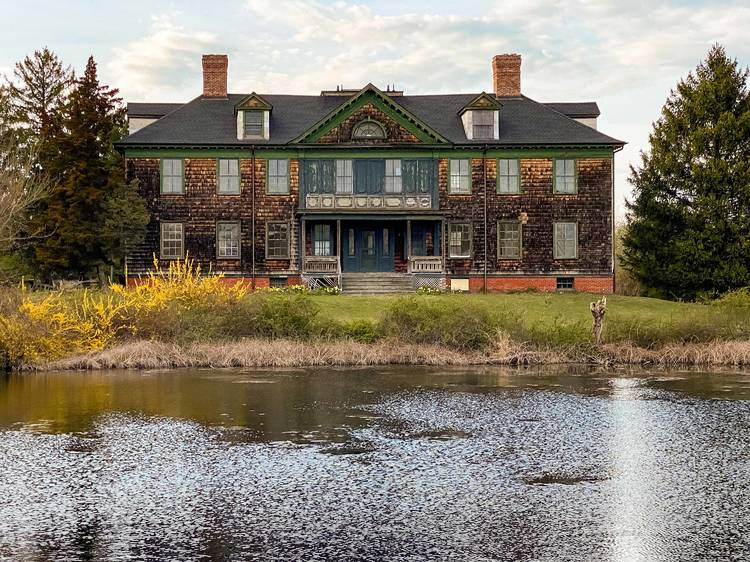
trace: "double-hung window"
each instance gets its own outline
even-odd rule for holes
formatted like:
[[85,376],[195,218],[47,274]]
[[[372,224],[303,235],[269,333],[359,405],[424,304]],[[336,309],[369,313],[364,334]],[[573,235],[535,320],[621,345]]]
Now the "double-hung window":
[[573,259],[577,258],[577,222],[556,222],[554,225],[553,241],[554,249],[554,259]]
[[385,193],[401,193],[403,188],[402,185],[402,164],[400,159],[385,159]]
[[162,222],[160,226],[160,255],[161,259],[170,260],[177,260],[184,258],[184,226],[182,223],[170,222]]
[[499,159],[497,162],[497,194],[515,194],[520,192],[519,161],[515,159]]
[[472,115],[472,136],[473,140],[488,140],[494,138],[494,118],[495,112],[492,110],[473,110]]
[[268,173],[267,177],[268,183],[267,192],[270,194],[289,194],[288,169],[288,160],[284,159],[268,159]]
[[554,187],[555,193],[568,194],[572,194],[576,193],[576,163],[575,159],[557,159],[554,162],[555,168],[554,172],[555,174]]
[[184,193],[183,176],[183,170],[184,164],[182,159],[174,159],[170,158],[161,160],[161,194],[180,194]]
[[449,167],[449,192],[452,194],[469,194],[471,186],[471,178],[470,159],[451,159]]
[[448,240],[449,246],[449,253],[450,257],[461,257],[466,258],[471,257],[472,236],[471,229],[471,223],[450,223]]
[[243,115],[244,123],[244,128],[243,132],[246,139],[260,139],[264,138],[264,112],[259,110],[245,110]]
[[331,226],[328,224],[315,224],[313,228],[313,256],[328,256],[332,255],[331,238]]
[[499,221],[497,225],[497,237],[498,259],[517,259],[521,257],[522,231],[521,223],[518,221]]
[[290,246],[290,225],[286,222],[268,222],[266,225],[266,259],[288,259]]
[[353,193],[353,183],[352,160],[336,160],[336,166],[335,185],[336,193]]
[[239,160],[235,159],[218,159],[218,193],[224,195],[240,194],[240,189]]
[[240,222],[219,222],[217,225],[217,259],[238,259],[240,256]]

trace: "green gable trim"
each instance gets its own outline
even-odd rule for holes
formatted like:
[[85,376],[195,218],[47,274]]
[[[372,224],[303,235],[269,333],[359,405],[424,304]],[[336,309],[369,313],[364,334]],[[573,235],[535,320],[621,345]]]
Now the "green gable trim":
[[[484,151],[475,147],[433,148],[417,146],[407,148],[396,148],[390,147],[381,149],[365,148],[342,149],[338,146],[327,150],[319,146],[308,149],[297,146],[285,148],[255,149],[255,157],[260,159],[271,158],[290,159],[313,158],[341,158],[345,159],[364,158],[482,158]],[[218,148],[203,148],[187,147],[185,148],[126,148],[123,155],[128,158],[252,158],[252,150],[248,147],[238,147],[234,149]],[[591,149],[579,148],[563,148],[489,149],[485,152],[487,158],[527,159],[532,158],[613,158],[613,148],[604,149],[600,147]]]
[[296,143],[300,142],[313,143],[319,139],[326,133],[340,124],[353,112],[368,104],[372,104],[414,135],[421,141],[427,143],[431,142],[448,143],[449,141],[395,101],[370,84],[348,101],[336,108],[321,120],[291,142]]

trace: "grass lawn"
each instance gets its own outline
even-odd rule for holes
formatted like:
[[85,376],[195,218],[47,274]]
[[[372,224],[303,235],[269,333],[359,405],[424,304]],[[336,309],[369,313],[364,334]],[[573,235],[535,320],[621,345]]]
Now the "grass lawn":
[[[487,294],[418,295],[414,298],[459,301],[480,303],[493,311],[509,313],[523,319],[528,325],[557,319],[569,323],[592,321],[588,304],[601,296],[583,293],[506,293],[502,294]],[[723,313],[719,308],[700,304],[682,303],[649,298],[609,295],[606,320],[610,322],[621,320],[652,322],[682,321],[687,317],[694,317],[704,322]],[[311,297],[321,307],[321,315],[344,322],[359,319],[376,320],[392,296],[370,296],[348,295],[328,296],[321,295]]]

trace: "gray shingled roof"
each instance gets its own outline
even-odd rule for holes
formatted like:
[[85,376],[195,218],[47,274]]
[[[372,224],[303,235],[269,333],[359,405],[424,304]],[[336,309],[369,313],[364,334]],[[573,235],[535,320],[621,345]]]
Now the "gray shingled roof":
[[126,110],[128,117],[159,118],[184,105],[183,103],[152,103],[128,102]]
[[545,102],[544,105],[569,117],[574,118],[595,118],[600,116],[600,111],[596,102]]
[[[122,147],[153,145],[277,145],[286,144],[307,130],[349,98],[345,96],[317,96],[261,94],[272,106],[269,141],[237,140],[234,106],[247,94],[229,94],[228,99],[205,99],[198,97],[167,114],[157,121],[137,131],[119,143]],[[578,122],[556,110],[526,97],[501,99],[503,107],[500,113],[500,138],[492,145],[595,145],[620,146],[624,143]],[[462,94],[400,96],[392,98],[426,124],[455,144],[482,145],[487,141],[470,141],[466,139],[459,114],[461,109],[480,94]]]

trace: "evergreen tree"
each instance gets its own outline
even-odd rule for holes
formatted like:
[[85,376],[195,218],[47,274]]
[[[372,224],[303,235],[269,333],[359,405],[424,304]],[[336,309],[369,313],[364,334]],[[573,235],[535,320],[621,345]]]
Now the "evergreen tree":
[[[115,264],[133,238],[139,236],[138,224],[145,224],[148,218],[143,200],[137,196],[135,184],[125,184],[123,159],[113,148],[113,143],[123,137],[126,130],[125,113],[117,90],[99,84],[94,58],[90,57],[83,75],[76,83],[61,111],[61,122],[63,126],[50,141],[55,156],[50,164],[52,173],[58,182],[42,205],[34,222],[45,229],[46,235],[35,246],[35,261],[41,272],[48,277],[85,277],[97,273],[101,276],[105,266]],[[124,218],[136,221],[135,225],[127,229],[117,222]],[[127,217],[111,215],[121,213],[128,211]]]
[[46,137],[55,120],[57,114],[65,101],[67,93],[74,80],[74,75],[70,66],[65,66],[56,55],[45,46],[41,51],[37,50],[33,55],[25,57],[23,61],[16,63],[13,74],[15,79],[7,82],[7,87],[14,109],[14,120],[25,134],[26,141],[40,140]]
[[629,225],[623,240],[623,265],[644,285],[667,297],[692,299],[703,293],[719,293],[750,284],[750,95],[748,91],[748,70],[739,68],[737,61],[728,58],[722,46],[716,45],[709,51],[707,58],[672,91],[649,137],[651,151],[641,154],[640,166],[631,168],[630,181],[634,189],[634,198],[628,202]]

